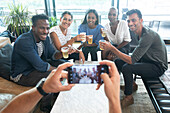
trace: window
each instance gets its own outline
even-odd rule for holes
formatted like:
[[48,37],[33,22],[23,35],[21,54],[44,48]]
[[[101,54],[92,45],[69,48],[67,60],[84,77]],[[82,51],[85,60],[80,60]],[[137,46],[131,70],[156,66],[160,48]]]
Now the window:
[[[169,34],[170,26],[170,1],[168,0],[136,0],[120,0],[120,12],[124,11],[122,10],[125,9],[139,9],[141,12],[143,16],[144,21],[144,25],[148,25],[150,28],[159,33],[161,37],[169,37],[170,33]],[[120,14],[121,17],[121,13]]]
[[96,9],[97,13],[98,12],[100,20],[100,22],[102,25],[106,25],[105,24],[107,20],[107,17],[108,11],[111,6],[111,0],[56,0],[55,3],[56,1],[55,6],[56,4],[56,10],[58,22],[59,24],[59,19],[60,19],[62,12],[66,11],[66,10],[71,12],[73,14],[73,18],[74,20],[71,26],[70,27],[71,31],[72,29],[72,34],[74,34],[74,35],[78,33],[78,26],[80,25],[84,18],[86,11],[86,10],[91,9]]

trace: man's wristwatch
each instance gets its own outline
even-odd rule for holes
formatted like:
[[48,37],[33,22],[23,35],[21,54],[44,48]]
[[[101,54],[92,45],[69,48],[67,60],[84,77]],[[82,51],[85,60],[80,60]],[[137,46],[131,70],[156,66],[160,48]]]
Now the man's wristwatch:
[[40,94],[44,96],[48,95],[49,94],[45,92],[42,88],[44,83],[46,79],[47,78],[42,78],[38,83],[36,86],[37,89]]

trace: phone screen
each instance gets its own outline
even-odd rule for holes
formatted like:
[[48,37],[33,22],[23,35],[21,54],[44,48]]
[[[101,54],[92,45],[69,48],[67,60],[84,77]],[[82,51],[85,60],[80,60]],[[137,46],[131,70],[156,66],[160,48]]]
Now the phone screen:
[[102,83],[103,81],[100,76],[101,73],[109,73],[108,70],[108,66],[106,65],[100,65],[86,64],[84,65],[74,65],[68,68],[68,83],[73,84],[93,84]]

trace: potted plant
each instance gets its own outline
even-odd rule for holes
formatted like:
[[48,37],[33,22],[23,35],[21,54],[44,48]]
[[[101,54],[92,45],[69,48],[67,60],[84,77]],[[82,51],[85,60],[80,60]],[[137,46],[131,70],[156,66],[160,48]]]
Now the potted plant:
[[14,5],[12,4],[11,6],[9,5],[8,4],[10,11],[9,15],[6,16],[4,20],[5,20],[5,24],[9,25],[8,26],[8,28],[7,28],[13,35],[17,37],[21,34],[25,32],[28,32],[30,29],[30,24],[31,20],[30,16],[31,12],[29,12],[27,7],[23,7],[23,5],[22,4]]
[[55,17],[50,17],[49,20],[50,28],[57,25],[57,18]]

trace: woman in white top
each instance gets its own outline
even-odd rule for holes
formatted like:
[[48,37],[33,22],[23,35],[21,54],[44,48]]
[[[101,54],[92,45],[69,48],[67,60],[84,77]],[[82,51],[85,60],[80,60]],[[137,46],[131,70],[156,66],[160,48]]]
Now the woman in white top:
[[[105,40],[110,41],[111,44],[112,42],[112,45],[116,46],[119,50],[127,54],[129,53],[129,44],[128,44],[131,40],[129,29],[127,24],[126,21],[122,20],[118,20],[117,18],[118,12],[117,14],[117,9],[113,7],[111,8],[110,9],[108,14],[108,18],[110,22],[105,25],[106,32],[106,36],[105,38],[104,36]],[[115,55],[108,50],[106,49],[102,51],[102,59],[106,59],[113,60],[115,57]]]
[[[50,29],[50,37],[54,46],[57,50],[61,51],[61,48],[66,46],[71,45],[76,41],[81,41],[82,39],[81,40],[81,35],[78,35],[72,38],[71,37],[71,30],[67,28],[71,25],[71,24],[73,20],[73,16],[70,12],[66,11],[62,13],[60,20],[60,24],[59,26],[55,26]],[[83,60],[84,63],[85,60],[84,55],[82,51],[75,49],[70,53],[72,53],[67,60],[70,59],[79,60],[77,59]],[[76,53],[73,53],[74,52]]]

